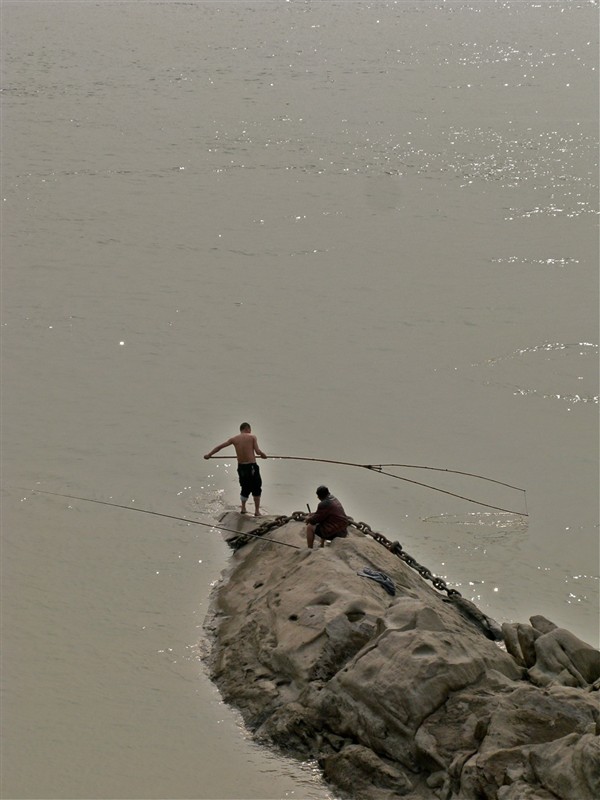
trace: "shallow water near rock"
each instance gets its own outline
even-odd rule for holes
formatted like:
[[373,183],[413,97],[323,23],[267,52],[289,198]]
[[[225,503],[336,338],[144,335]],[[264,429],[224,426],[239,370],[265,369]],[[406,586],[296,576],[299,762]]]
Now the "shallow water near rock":
[[329,798],[312,765],[291,763],[256,746],[207,678],[197,649],[211,588],[228,562],[228,548],[212,529],[32,492],[34,488],[119,503],[209,522],[238,502],[235,466],[228,460],[205,462],[201,456],[248,419],[267,453],[363,463],[418,464],[481,474],[526,489],[526,494],[470,477],[405,468],[398,475],[487,503],[483,506],[355,467],[281,460],[262,461],[265,512],[287,514],[315,503],[315,486],[327,483],[353,517],[383,532],[501,623],[541,613],[587,641],[598,644],[598,276],[597,209],[598,79],[597,3],[9,2],[2,2],[3,106],[2,403],[3,796],[10,798]]

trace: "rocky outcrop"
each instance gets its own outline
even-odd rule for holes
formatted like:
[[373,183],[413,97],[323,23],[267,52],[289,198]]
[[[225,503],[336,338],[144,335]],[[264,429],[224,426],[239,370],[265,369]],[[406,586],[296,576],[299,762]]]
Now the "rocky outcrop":
[[[226,701],[240,709],[249,728],[261,739],[301,758],[317,758],[326,779],[345,795],[363,800],[419,799],[466,800],[591,800],[600,796],[600,711],[597,690],[600,684],[600,657],[596,650],[538,615],[527,625],[502,625],[504,644],[493,641],[498,626],[464,601],[455,602],[431,588],[418,574],[380,544],[356,530],[321,549],[307,550],[302,522],[290,521],[234,553],[229,571],[215,590],[207,627],[211,637],[210,672]],[[220,522],[225,528],[251,531],[254,521],[231,512]],[[395,584],[394,596],[381,583],[364,576],[365,568],[384,574]]]

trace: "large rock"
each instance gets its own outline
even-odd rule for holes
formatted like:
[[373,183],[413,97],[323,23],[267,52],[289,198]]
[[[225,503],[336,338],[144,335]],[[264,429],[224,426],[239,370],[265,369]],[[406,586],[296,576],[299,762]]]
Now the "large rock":
[[560,628],[539,614],[530,618],[531,625],[519,624],[503,624],[502,629],[508,650],[519,663],[527,667],[530,680],[538,686],[546,686],[559,683],[568,686],[584,687],[594,683],[600,679],[600,653],[568,631]]
[[[240,709],[248,726],[258,737],[301,757],[318,759],[326,778],[342,792],[362,800],[388,800],[393,797],[474,800],[584,800],[600,796],[599,712],[597,688],[600,671],[597,651],[541,616],[530,618],[531,625],[502,625],[506,646],[493,642],[498,626],[461,597],[457,602],[433,589],[421,576],[379,543],[357,531],[320,549],[307,550],[302,522],[277,520],[284,525],[247,544],[232,556],[231,568],[216,588],[207,627],[213,638],[209,669],[225,700]],[[230,512],[220,523],[226,528],[249,532],[259,523]],[[366,567],[389,576],[395,587],[395,596],[388,593],[382,583],[359,574]]]

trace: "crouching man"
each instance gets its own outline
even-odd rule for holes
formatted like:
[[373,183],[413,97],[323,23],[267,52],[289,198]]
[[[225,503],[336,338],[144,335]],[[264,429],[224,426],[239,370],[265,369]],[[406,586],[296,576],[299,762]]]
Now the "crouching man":
[[348,520],[340,501],[331,494],[326,486],[320,485],[315,492],[320,501],[315,512],[307,518],[306,536],[308,548],[313,549],[315,535],[321,539],[320,547],[324,547],[325,541],[330,541],[338,537],[342,538],[347,536]]

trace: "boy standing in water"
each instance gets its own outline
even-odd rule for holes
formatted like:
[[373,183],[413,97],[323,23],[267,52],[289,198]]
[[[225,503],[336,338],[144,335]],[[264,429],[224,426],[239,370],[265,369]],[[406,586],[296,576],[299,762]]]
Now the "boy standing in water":
[[256,436],[252,434],[250,424],[245,422],[240,425],[240,433],[215,447],[208,453],[203,456],[206,460],[216,453],[228,446],[233,445],[235,449],[238,463],[237,471],[241,489],[240,499],[241,503],[241,513],[247,513],[246,506],[249,495],[253,496],[255,508],[255,516],[260,516],[260,502],[262,491],[262,480],[259,467],[256,461],[256,454],[265,460],[267,456],[259,447]]

